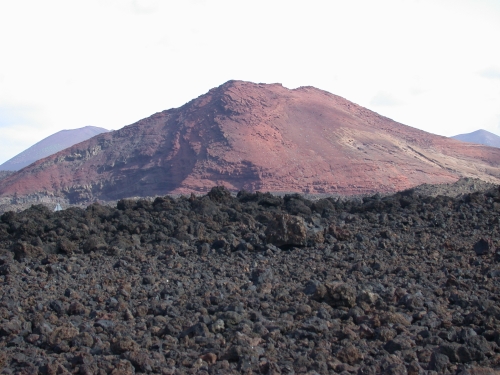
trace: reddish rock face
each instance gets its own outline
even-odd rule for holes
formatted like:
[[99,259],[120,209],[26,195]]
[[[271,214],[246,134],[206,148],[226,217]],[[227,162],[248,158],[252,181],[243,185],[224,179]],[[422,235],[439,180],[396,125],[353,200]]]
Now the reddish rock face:
[[223,185],[232,190],[244,189],[254,191],[355,194],[396,191],[424,183],[454,182],[462,175],[500,183],[500,149],[465,143],[428,133],[400,124],[332,94],[308,86],[290,90],[278,84],[259,84],[237,81],[229,81],[179,108],[167,110],[116,131],[100,135],[44,159],[0,181],[0,196],[22,196],[37,193],[68,197],[74,202],[96,199],[115,199],[131,196],[149,196],[173,193],[205,192],[215,185]]

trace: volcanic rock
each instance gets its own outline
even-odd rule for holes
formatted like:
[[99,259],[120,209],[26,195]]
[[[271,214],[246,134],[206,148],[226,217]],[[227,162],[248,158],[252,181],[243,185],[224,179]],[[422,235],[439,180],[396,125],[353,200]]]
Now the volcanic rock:
[[[270,194],[240,192],[236,197],[218,186],[204,196],[159,197],[153,200],[122,200],[114,207],[94,204],[85,209],[73,208],[56,212],[39,205],[19,213],[7,212],[0,216],[0,364],[3,373],[92,373],[115,374],[233,373],[474,374],[494,374],[500,370],[500,265],[497,254],[500,243],[500,211],[494,208],[500,203],[499,188],[454,197],[421,195],[417,188],[386,196],[375,195],[358,199],[323,198],[314,202],[296,194],[275,197]],[[299,225],[300,241],[279,241],[291,227],[275,224],[285,217]],[[313,228],[323,228],[325,235],[322,240],[307,234]],[[327,233],[334,227],[337,238]]]
[[266,232],[266,238],[269,243],[278,246],[302,246],[306,245],[307,231],[303,217],[285,214],[276,214],[273,220],[269,222]]
[[[290,90],[278,84],[259,84],[237,81],[229,81],[179,108],[167,110],[116,131],[102,134],[41,160],[0,181],[0,196],[17,202],[35,197],[40,201],[45,197],[63,198],[71,202],[91,202],[96,199],[113,200],[128,197],[160,196],[169,193],[207,192],[214,186],[223,185],[229,190],[318,193],[332,193],[340,195],[367,194],[398,191],[424,183],[454,182],[460,177],[474,177],[493,182],[500,182],[500,149],[467,143],[427,133],[398,123],[337,96],[312,87],[303,87]],[[311,208],[297,204],[291,214]]]

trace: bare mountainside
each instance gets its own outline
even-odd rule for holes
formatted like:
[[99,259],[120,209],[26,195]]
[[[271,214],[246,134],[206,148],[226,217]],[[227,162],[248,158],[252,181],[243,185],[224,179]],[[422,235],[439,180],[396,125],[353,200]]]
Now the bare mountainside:
[[5,178],[12,174],[13,172],[10,171],[0,170],[0,180]]
[[46,157],[85,140],[109,130],[92,126],[86,126],[78,129],[63,130],[55,133],[50,136],[45,138],[39,142],[0,165],[0,171],[16,171],[25,167],[38,160]]
[[0,181],[0,197],[55,196],[78,202],[96,199],[110,200],[133,196],[151,196],[172,193],[207,192],[215,185],[223,185],[233,191],[240,190],[282,192],[327,193],[348,195],[398,191],[424,183],[447,183],[456,181],[460,177],[473,177],[496,183],[500,182],[500,149],[462,142],[428,133],[393,121],[337,96],[312,87],[303,87],[291,90],[277,84],[259,84],[237,81],[229,81],[179,108],[164,111],[114,132],[101,134],[40,161]]

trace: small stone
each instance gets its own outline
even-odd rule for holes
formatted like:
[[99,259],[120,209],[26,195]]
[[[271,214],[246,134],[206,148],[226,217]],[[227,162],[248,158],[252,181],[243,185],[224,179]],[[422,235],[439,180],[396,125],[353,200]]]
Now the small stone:
[[224,331],[225,327],[224,321],[221,319],[217,319],[211,326],[211,328],[212,332],[216,333],[219,332]]
[[119,353],[123,353],[129,351],[134,351],[139,349],[139,345],[131,338],[129,337],[125,337],[123,338],[118,338],[114,340],[111,346],[114,352]]
[[16,319],[14,319],[6,323],[1,324],[0,327],[0,336],[7,336],[20,333],[22,329],[22,325],[20,321]]
[[483,238],[476,242],[474,246],[474,250],[476,254],[476,255],[481,256],[488,254],[492,251],[493,251],[494,247],[492,242],[491,239],[487,238]]
[[104,319],[100,319],[96,321],[95,324],[96,327],[100,327],[106,330],[112,330],[115,325],[115,323],[113,321]]
[[449,357],[446,355],[435,352],[434,351],[431,356],[429,364],[429,369],[437,371],[439,373],[444,373],[450,363]]
[[401,351],[405,350],[410,349],[415,345],[414,341],[410,339],[411,338],[404,336],[400,335],[387,342],[384,348],[387,351],[391,354],[393,354],[397,351]]
[[71,303],[68,309],[68,314],[71,315],[84,315],[86,314],[86,310],[84,305],[77,301],[75,301]]
[[151,285],[155,283],[155,277],[151,275],[150,275],[143,277],[143,284],[146,285]]
[[269,224],[266,230],[266,241],[276,246],[305,246],[307,242],[307,228],[302,217],[285,214],[276,214],[273,220]]
[[341,362],[346,363],[352,365],[362,360],[363,356],[359,349],[352,345],[343,348],[338,352],[336,356]]
[[217,355],[213,353],[207,353],[200,357],[201,359],[209,364],[215,364],[217,360]]

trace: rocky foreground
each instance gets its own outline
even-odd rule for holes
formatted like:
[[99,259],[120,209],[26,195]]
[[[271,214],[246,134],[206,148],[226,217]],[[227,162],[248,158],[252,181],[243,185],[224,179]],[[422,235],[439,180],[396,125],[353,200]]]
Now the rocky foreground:
[[98,205],[53,212],[40,205],[19,213],[7,212],[0,219],[0,365],[3,374],[131,374],[135,373],[258,374],[495,374],[500,365],[500,197],[498,189],[464,195],[459,198],[422,196],[414,189],[386,197],[375,196],[354,202],[331,198],[309,201],[298,195],[278,196],[241,192],[235,198],[222,188],[215,188],[205,196],[119,201],[116,208]]

